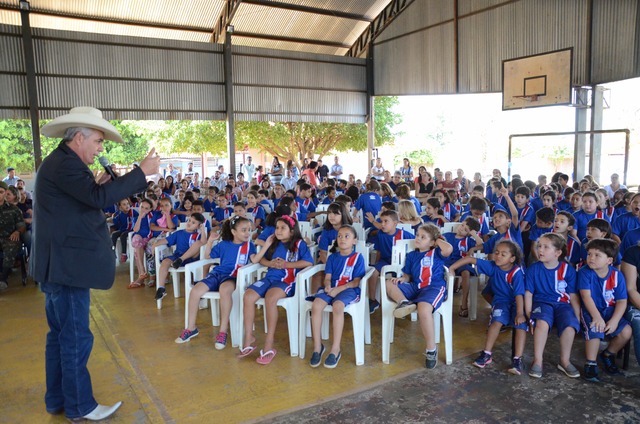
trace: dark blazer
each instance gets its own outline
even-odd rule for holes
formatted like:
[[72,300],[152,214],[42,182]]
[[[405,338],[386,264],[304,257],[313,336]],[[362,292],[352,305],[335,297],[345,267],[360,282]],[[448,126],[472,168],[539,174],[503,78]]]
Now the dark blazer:
[[32,233],[33,240],[30,264],[30,270],[34,280],[41,283],[46,282],[85,288],[108,289],[113,285],[115,274],[115,263],[111,238],[102,209],[112,205],[119,200],[146,189],[146,178],[140,167],[115,180],[102,185],[97,184],[91,171],[83,161],[62,141],[57,148],[45,159],[38,170],[35,182]]

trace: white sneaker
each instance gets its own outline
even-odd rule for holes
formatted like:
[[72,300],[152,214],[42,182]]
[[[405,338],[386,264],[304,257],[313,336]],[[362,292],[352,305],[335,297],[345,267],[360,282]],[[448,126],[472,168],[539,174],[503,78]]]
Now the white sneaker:
[[70,420],[73,422],[82,420],[99,421],[107,418],[117,411],[122,404],[121,401],[111,406],[102,405],[98,405],[93,411],[83,417],[77,418]]

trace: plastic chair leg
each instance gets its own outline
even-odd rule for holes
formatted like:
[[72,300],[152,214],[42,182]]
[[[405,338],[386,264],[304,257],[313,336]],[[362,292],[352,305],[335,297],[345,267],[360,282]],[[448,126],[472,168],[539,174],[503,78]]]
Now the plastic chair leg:
[[475,276],[469,278],[469,321],[476,321],[477,317],[478,293],[479,277]]
[[357,366],[364,365],[364,355],[365,333],[364,323],[362,319],[352,316],[352,322],[354,338],[354,342],[356,363]]
[[287,315],[287,319],[289,334],[291,356],[295,357],[299,355],[298,323],[299,319],[298,316],[297,311],[290,310],[286,310]]

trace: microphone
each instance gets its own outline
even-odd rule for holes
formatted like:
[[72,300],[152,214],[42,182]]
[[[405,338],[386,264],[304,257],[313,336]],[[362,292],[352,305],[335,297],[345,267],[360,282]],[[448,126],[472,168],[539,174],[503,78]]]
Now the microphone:
[[100,158],[99,156],[99,162],[110,176],[111,180],[115,180],[118,176],[115,174],[110,165],[107,158],[105,156],[101,156]]

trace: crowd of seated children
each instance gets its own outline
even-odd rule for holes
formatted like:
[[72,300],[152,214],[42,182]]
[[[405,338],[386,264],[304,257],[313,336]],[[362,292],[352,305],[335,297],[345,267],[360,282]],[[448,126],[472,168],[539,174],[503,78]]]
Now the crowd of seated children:
[[[188,180],[180,182],[181,189],[173,192],[178,200],[174,206],[162,197],[173,194],[167,190],[168,180],[151,185],[143,200],[135,199],[133,204],[141,209],[138,217],[121,201],[114,217],[113,243],[126,241],[127,232],[132,231],[138,277],[129,287],[141,287],[154,271],[152,266],[144,267],[145,253],[149,261],[151,238],[165,236],[177,228],[176,218],[186,222],[201,212],[211,212],[214,235],[231,217],[252,215],[256,241],[268,255],[260,260],[271,267],[267,287],[272,287],[270,279],[288,267],[286,258],[296,252],[304,256],[305,243],[294,243],[298,247],[291,250],[297,232],[296,220],[309,221],[317,213],[315,207],[321,203],[329,205],[328,216],[318,240],[320,263],[326,263],[339,231],[362,211],[364,227],[368,229],[377,255],[372,264],[376,270],[369,282],[369,309],[372,314],[379,307],[376,290],[380,269],[391,262],[391,250],[398,240],[413,238],[412,234],[397,228],[398,223],[408,224],[429,243],[417,242],[418,252],[431,251],[439,243],[435,233],[425,233],[422,221],[440,227],[447,222],[463,222],[454,232],[444,236],[452,252],[438,251],[438,257],[461,277],[462,297],[459,316],[467,317],[469,279],[476,272],[468,265],[478,262],[477,270],[492,276],[484,294],[492,303],[492,320],[484,350],[474,364],[481,367],[491,363],[491,350],[500,327],[510,325],[517,329],[515,353],[509,372],[522,373],[523,330],[529,320],[534,337],[534,357],[529,374],[536,378],[542,375],[542,355],[551,326],[557,328],[561,346],[559,369],[571,378],[580,374],[569,360],[578,318],[589,314],[593,323],[583,334],[592,338],[610,338],[612,323],[620,332],[611,337],[619,337],[600,357],[608,373],[617,371],[612,355],[630,333],[619,312],[623,304],[624,277],[618,272],[608,272],[616,278],[614,294],[605,291],[605,305],[617,312],[593,318],[596,313],[605,314],[594,290],[590,296],[592,305],[585,301],[586,291],[580,284],[581,269],[590,270],[603,277],[605,266],[589,260],[591,245],[594,257],[603,255],[612,260],[609,267],[619,265],[623,254],[640,242],[640,195],[621,188],[612,197],[589,176],[571,186],[567,174],[557,173],[548,185],[545,176],[538,177],[538,184],[515,177],[507,184],[498,173],[486,184],[486,194],[480,178],[457,189],[434,189],[435,184],[453,184],[441,170],[434,181],[425,167],[421,166],[417,199],[398,173],[381,181],[367,177],[361,180],[350,174],[348,180],[327,179],[316,185],[310,185],[308,175],[304,175],[286,191],[282,184],[273,185],[267,176],[247,182],[239,174],[237,183],[233,178],[217,179],[201,184]],[[260,297],[268,298],[267,305],[291,292],[293,285],[279,280],[275,291],[254,287],[243,300],[252,304]],[[258,363],[270,363],[275,354],[271,324]],[[597,380],[593,343],[588,343],[584,377]],[[342,287],[325,275],[314,280],[313,291]],[[239,356],[247,356],[256,348],[253,333],[247,332],[245,347]],[[322,362],[324,347],[315,338],[312,365]],[[510,270],[523,275],[524,264],[530,264],[530,278],[509,276]],[[475,250],[482,250],[489,255],[487,262],[469,256]],[[332,345],[333,363],[339,362],[339,340]],[[425,332],[429,364],[433,362],[432,343]],[[163,288],[166,271],[163,261],[158,289]],[[398,315],[417,306],[403,302]],[[253,323],[253,308],[245,308],[248,323]],[[190,332],[197,331],[195,321],[185,330],[188,341]],[[201,186],[207,196],[201,200],[197,189]],[[274,309],[269,306],[268,320],[274,320]],[[493,312],[509,309],[500,319]],[[306,261],[301,259],[294,262],[299,270]],[[593,286],[596,278],[585,270]],[[348,249],[343,250],[333,253],[344,256]],[[432,313],[435,305],[426,301]],[[599,324],[606,318],[606,329]],[[291,278],[288,270],[282,278]],[[574,266],[580,269],[576,278]]]

